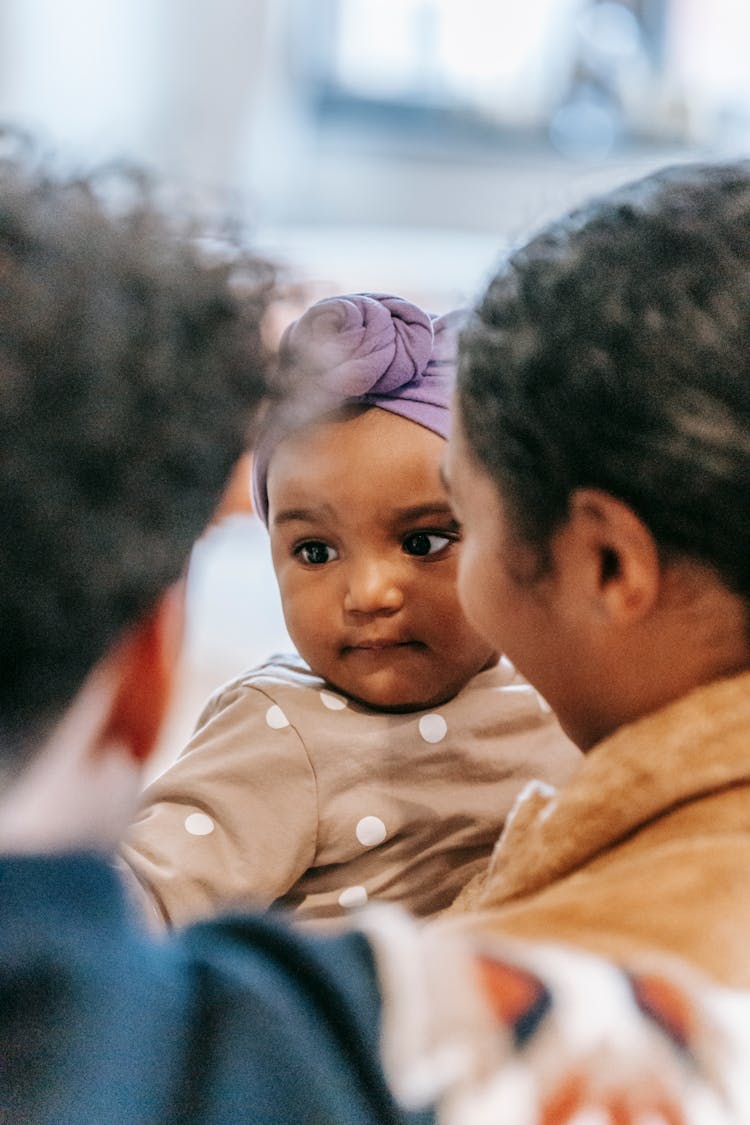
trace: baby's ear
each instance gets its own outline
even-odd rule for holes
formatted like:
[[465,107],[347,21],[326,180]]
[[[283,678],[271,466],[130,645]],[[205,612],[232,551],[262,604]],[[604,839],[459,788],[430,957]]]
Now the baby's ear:
[[169,704],[182,641],[184,621],[184,583],[180,582],[168,590],[153,609],[126,635],[112,654],[110,666],[117,684],[103,734],[103,741],[113,740],[127,747],[134,760],[145,762],[155,748],[159,732]]

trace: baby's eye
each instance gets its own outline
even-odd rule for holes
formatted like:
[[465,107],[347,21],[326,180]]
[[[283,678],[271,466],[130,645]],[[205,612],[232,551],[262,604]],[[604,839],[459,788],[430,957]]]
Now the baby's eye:
[[309,565],[317,566],[327,563],[337,558],[338,554],[335,549],[321,541],[308,541],[296,547],[294,553]]
[[455,537],[442,533],[422,531],[410,534],[403,541],[403,550],[410,555],[423,557],[439,553],[450,543],[454,541]]

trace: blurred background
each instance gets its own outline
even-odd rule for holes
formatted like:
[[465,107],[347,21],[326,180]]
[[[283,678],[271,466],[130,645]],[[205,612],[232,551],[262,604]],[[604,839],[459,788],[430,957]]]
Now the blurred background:
[[[473,299],[503,253],[547,218],[597,192],[673,161],[750,154],[750,0],[304,0],[0,0],[0,119],[28,129],[80,169],[123,157],[146,165],[173,186],[175,201],[246,230],[256,247],[290,266],[309,300],[343,291],[390,290],[439,312]],[[165,730],[160,765],[180,749],[208,692],[231,675],[288,646],[262,528],[247,509],[245,465],[236,476],[224,514],[197,545],[190,568],[187,642],[173,714]]]

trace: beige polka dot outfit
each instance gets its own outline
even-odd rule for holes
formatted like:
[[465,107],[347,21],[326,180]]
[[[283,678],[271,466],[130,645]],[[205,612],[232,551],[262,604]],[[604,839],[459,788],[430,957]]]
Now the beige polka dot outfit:
[[505,660],[478,675],[452,700],[432,710],[399,714],[375,711],[343,696],[310,671],[298,657],[278,657],[235,679],[215,694],[200,717],[195,734],[175,764],[146,790],[141,811],[121,852],[140,893],[160,920],[174,925],[237,904],[260,906],[281,903],[303,919],[336,919],[374,899],[400,902],[419,915],[431,915],[450,904],[461,887],[485,864],[504,819],[521,788],[533,777],[559,785],[578,767],[580,755],[565,738],[543,701]]

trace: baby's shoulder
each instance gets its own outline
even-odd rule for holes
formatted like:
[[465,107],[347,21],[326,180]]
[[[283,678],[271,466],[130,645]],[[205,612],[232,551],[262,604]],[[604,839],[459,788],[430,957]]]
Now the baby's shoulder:
[[302,658],[296,653],[273,654],[260,664],[239,674],[224,687],[224,691],[256,690],[271,693],[277,690],[299,692],[320,691],[325,685],[325,681],[313,672]]
[[[318,675],[296,654],[276,654],[257,666],[242,672],[220,687],[207,702],[199,718],[196,730],[202,732],[221,730],[242,731],[245,738],[250,728],[271,738],[296,735],[311,755],[322,747],[324,752],[338,752],[362,731],[362,727],[372,721],[370,709],[355,703]],[[388,723],[387,715],[377,715],[382,723]]]
[[323,690],[325,684],[296,653],[274,654],[257,666],[244,670],[216,689],[206,703],[204,713],[213,713],[244,701],[248,706],[261,705],[264,699],[276,700],[280,696],[301,696]]

